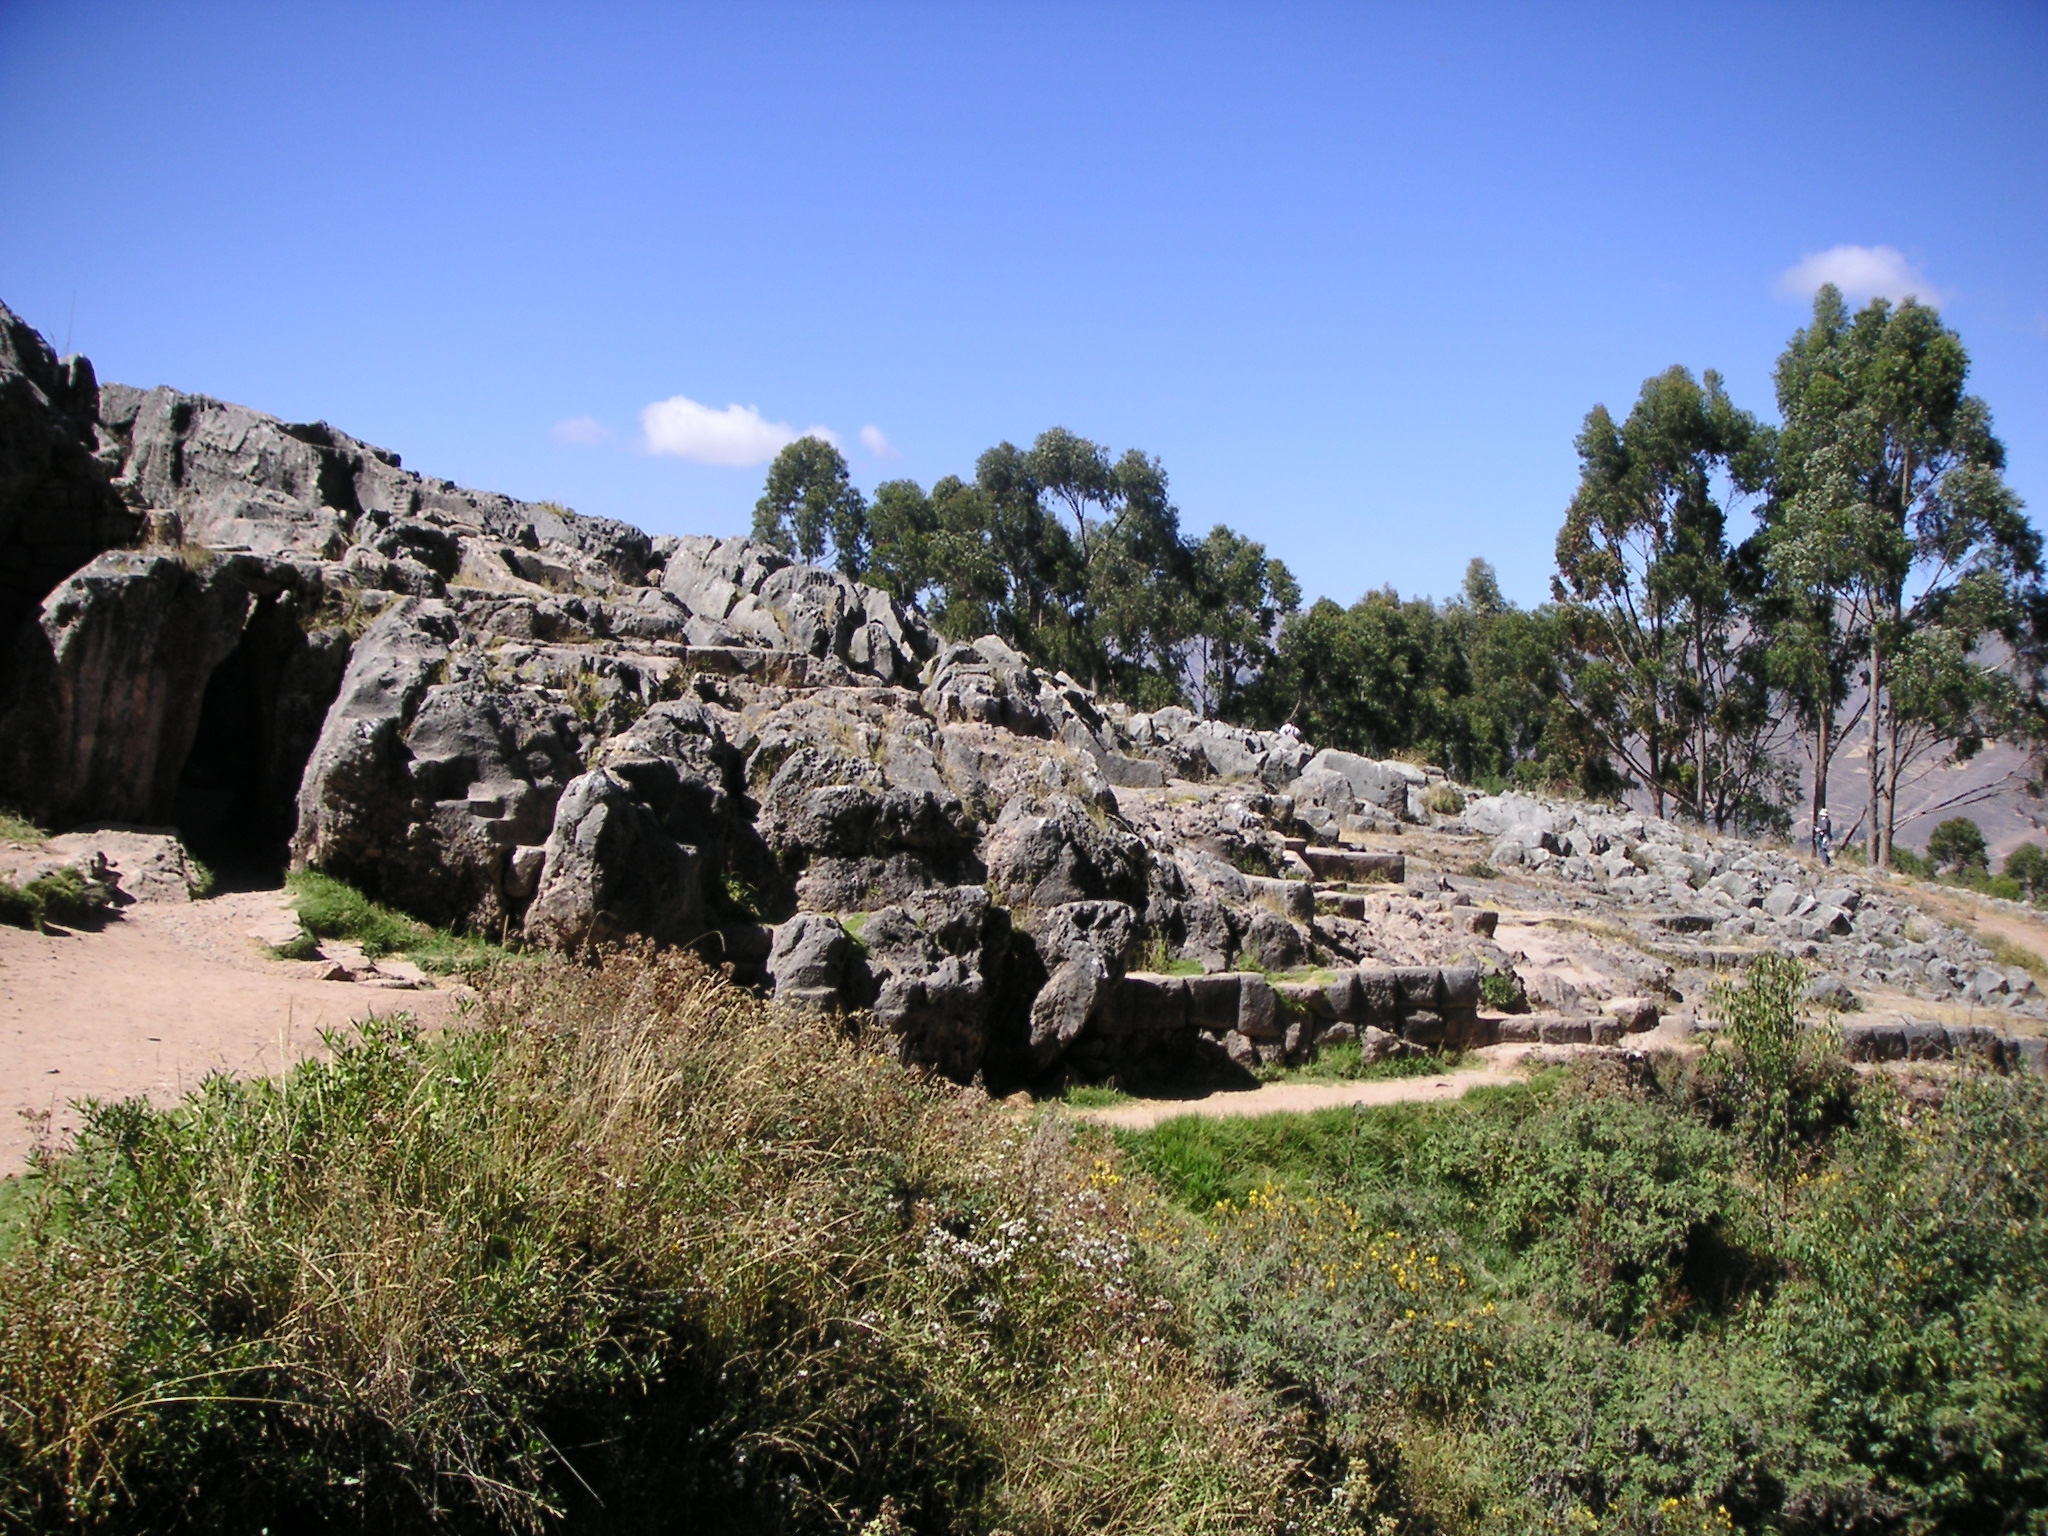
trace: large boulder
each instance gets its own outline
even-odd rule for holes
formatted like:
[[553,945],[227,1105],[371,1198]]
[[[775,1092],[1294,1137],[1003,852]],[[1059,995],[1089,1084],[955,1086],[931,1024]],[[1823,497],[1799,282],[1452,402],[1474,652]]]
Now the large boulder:
[[799,905],[816,910],[874,910],[916,892],[978,878],[982,869],[974,853],[973,822],[957,798],[939,788],[894,787],[880,765],[823,744],[806,744],[789,753],[776,768],[760,798],[759,830],[795,888]]
[[111,483],[111,468],[95,456],[100,390],[89,362],[80,356],[60,361],[41,336],[0,304],[0,668],[13,635],[60,582],[106,550],[137,541],[145,520],[125,503]]
[[642,530],[608,519],[580,517],[546,503],[524,503],[423,478],[402,468],[399,456],[320,423],[289,423],[255,410],[166,388],[144,391],[111,384],[99,392],[99,451],[118,468],[117,485],[132,502],[155,510],[171,538],[211,548],[354,562],[373,577],[360,585],[433,592],[463,564],[490,554],[510,580],[538,591],[532,577],[598,590],[646,582],[652,543]]
[[935,645],[921,618],[880,591],[819,567],[799,564],[767,545],[743,538],[690,537],[677,541],[661,574],[661,588],[690,613],[689,637],[696,645],[757,646],[838,660],[885,683],[911,683]]
[[993,903],[984,887],[965,886],[922,891],[868,916],[859,933],[874,988],[872,1011],[875,1022],[896,1037],[904,1060],[966,1082],[982,1067],[991,1047],[997,997],[1011,938],[1008,913]]
[[444,682],[460,627],[457,613],[441,601],[406,599],[390,606],[360,639],[301,781],[294,860],[340,876],[428,920],[495,932],[518,916],[520,880],[507,886],[515,849],[541,844],[555,825],[556,800],[583,769],[588,746],[583,722],[544,691],[467,674]]
[[1113,992],[1117,979],[1101,956],[1092,950],[1083,950],[1053,969],[1030,1007],[1029,1048],[1033,1064],[1041,1070],[1050,1067],[1071,1047]]
[[[1309,758],[1303,772],[1304,777],[1314,776],[1314,782],[1326,795],[1340,782],[1343,788],[1336,792],[1356,805],[1368,805],[1396,816],[1404,815],[1408,808],[1408,791],[1412,770],[1404,771],[1405,765],[1378,762],[1360,755],[1326,748]],[[1297,782],[1295,793],[1298,801],[1303,798],[1303,787]]]
[[251,601],[248,589],[226,562],[152,553],[112,552],[100,555],[59,585],[43,603],[39,622],[23,625],[16,638],[10,677],[11,706],[0,720],[0,797],[58,825],[88,819],[164,823],[173,817],[179,780],[199,725],[201,704],[214,669],[236,649]]
[[1051,907],[1075,901],[1118,900],[1142,911],[1147,901],[1147,853],[1143,840],[1126,826],[1068,796],[1052,796],[1037,804],[1021,799],[1009,802],[985,842],[983,852],[991,885],[999,899],[1012,906]]
[[1054,735],[1059,709],[1042,680],[1026,658],[995,636],[985,636],[974,642],[949,645],[932,662],[922,700],[925,710],[937,723],[974,723],[996,726],[1022,736]]
[[689,941],[704,932],[703,866],[697,850],[673,840],[623,779],[603,768],[575,778],[563,792],[547,842],[539,889],[526,914],[525,933],[536,942],[571,950],[641,937],[672,944]]
[[864,988],[859,946],[836,919],[824,914],[801,913],[776,927],[765,971],[778,1001],[834,1011],[848,1006]]

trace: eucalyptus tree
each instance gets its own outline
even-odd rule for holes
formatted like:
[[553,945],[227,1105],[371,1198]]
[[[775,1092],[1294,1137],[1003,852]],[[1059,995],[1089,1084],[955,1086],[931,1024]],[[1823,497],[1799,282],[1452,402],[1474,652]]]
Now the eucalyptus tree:
[[1969,363],[1960,339],[1930,306],[1875,300],[1853,316],[1831,284],[1816,294],[1811,324],[1797,331],[1778,363],[1775,382],[1783,425],[1767,526],[1768,561],[1777,578],[1831,612],[1860,663],[1861,711],[1867,746],[1864,828],[1874,863],[1889,865],[1901,775],[1915,761],[1941,749],[1967,753],[1988,734],[2007,729],[2020,703],[2021,685],[2010,662],[2026,645],[2041,572],[2041,543],[2003,477],[2004,453],[1983,400],[1965,392]]
[[1563,693],[1589,739],[1647,790],[1660,817],[1672,798],[1704,819],[1720,819],[1755,793],[1771,769],[1754,681],[1757,670],[1727,534],[1724,497],[1755,494],[1765,479],[1771,434],[1730,401],[1718,374],[1675,367],[1646,381],[1626,420],[1617,424],[1603,405],[1589,412],[1577,441],[1582,476],[1556,543],[1557,574],[1553,582],[1566,642]]
[[805,436],[785,446],[772,461],[763,494],[754,510],[753,535],[758,539],[812,564],[823,563],[829,545],[834,566],[849,578],[859,574],[867,563],[867,508],[864,496],[852,483],[845,459],[835,446],[819,437]]
[[1187,615],[1171,666],[1192,705],[1199,714],[1213,716],[1234,710],[1246,688],[1272,666],[1283,623],[1299,608],[1301,588],[1285,563],[1269,555],[1265,546],[1217,523],[1203,540],[1188,547]]

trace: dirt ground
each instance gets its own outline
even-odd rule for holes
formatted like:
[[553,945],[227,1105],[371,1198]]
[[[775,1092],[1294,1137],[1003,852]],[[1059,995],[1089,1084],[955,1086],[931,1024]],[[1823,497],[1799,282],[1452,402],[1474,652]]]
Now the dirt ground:
[[[1335,1107],[1372,1107],[1460,1099],[1475,1089],[1521,1082],[1533,1067],[1568,1061],[1577,1056],[1605,1054],[1611,1047],[1504,1044],[1474,1050],[1457,1066],[1440,1074],[1397,1079],[1325,1082],[1292,1080],[1266,1084],[1254,1089],[1219,1090],[1198,1097],[1169,1099],[1136,1099],[1112,1105],[1070,1110],[1077,1118],[1126,1129],[1145,1129],[1181,1116],[1220,1118],[1306,1112]],[[1693,1050],[1682,1026],[1668,1023],[1653,1032],[1629,1037],[1629,1050]]]
[[319,1049],[321,1033],[367,1018],[407,1013],[430,1025],[446,1019],[460,993],[450,990],[397,990],[318,978],[330,965],[272,959],[250,931],[292,924],[281,891],[235,893],[192,904],[140,904],[126,908],[97,931],[35,932],[0,926],[0,1176],[21,1168],[47,1113],[47,1134],[60,1135],[77,1124],[76,1101],[144,1096],[161,1105],[171,1103],[212,1073],[271,1074]]
[[1469,1065],[1434,1076],[1381,1080],[1324,1082],[1287,1081],[1265,1084],[1255,1089],[1221,1090],[1193,1099],[1134,1099],[1125,1103],[1070,1111],[1078,1118],[1124,1129],[1142,1130],[1181,1116],[1220,1118],[1303,1112],[1342,1106],[1382,1106],[1402,1103],[1443,1101],[1462,1097],[1475,1088],[1519,1081],[1522,1059],[1533,1047],[1509,1044],[1474,1052]]

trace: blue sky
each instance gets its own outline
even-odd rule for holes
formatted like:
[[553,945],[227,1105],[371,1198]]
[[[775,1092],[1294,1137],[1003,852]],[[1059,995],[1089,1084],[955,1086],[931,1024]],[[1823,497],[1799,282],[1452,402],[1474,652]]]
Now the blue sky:
[[2040,3],[1838,7],[1222,6],[101,6],[0,2],[0,299],[119,381],[203,391],[293,418],[325,418],[433,474],[674,531],[743,531],[764,470],[651,451],[642,413],[658,401],[653,444],[727,460],[765,453],[784,430],[830,429],[862,482],[968,472],[981,449],[1055,424],[1162,457],[1190,531],[1224,520],[1288,559],[1309,594],[1350,600],[1370,586],[1447,595],[1474,553],[1493,559],[1512,598],[1540,601],[1576,467],[1571,438],[1592,403],[1625,409],[1645,377],[1674,363],[1721,369],[1739,402],[1769,414],[1771,364],[1805,311],[1787,271],[1838,246],[1877,248],[1875,283],[1933,292],[1963,336],[2036,520],[2048,509],[2048,15]]

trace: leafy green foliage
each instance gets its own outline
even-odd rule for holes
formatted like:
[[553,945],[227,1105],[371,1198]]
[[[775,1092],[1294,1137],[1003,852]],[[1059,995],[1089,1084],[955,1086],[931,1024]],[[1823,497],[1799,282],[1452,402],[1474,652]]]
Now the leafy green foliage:
[[2005,859],[2002,872],[2004,876],[2020,884],[2030,899],[2037,893],[2048,893],[2048,853],[2038,843],[2023,843],[2011,851]]
[[1747,572],[1726,539],[1727,501],[1760,491],[1768,477],[1770,436],[1753,417],[1735,407],[1711,369],[1699,380],[1676,366],[1646,381],[1626,420],[1618,425],[1601,405],[1588,414],[1578,442],[1582,478],[1558,537],[1556,593],[1564,607],[1566,693],[1580,726],[1648,792],[1659,815],[1674,798],[1696,817],[1719,826],[1756,819],[1752,808],[1775,803],[1783,791],[1767,743],[1773,719],[1754,629],[1742,621]]
[[1762,567],[1807,636],[1799,693],[1802,714],[1816,725],[1831,720],[1845,701],[1849,672],[1861,674],[1868,739],[1866,826],[1877,866],[1890,863],[1898,786],[1911,763],[1939,750],[1967,756],[1990,735],[2026,733],[2037,719],[2042,655],[2038,624],[2042,544],[2002,477],[2005,456],[1984,401],[1964,392],[1970,362],[1957,334],[1927,305],[1874,300],[1852,316],[1832,284],[1816,294],[1811,322],[1794,335],[1776,369],[1782,427],[1762,541]]
[[303,869],[290,872],[286,882],[301,922],[310,936],[353,942],[372,960],[391,954],[404,954],[426,969],[443,972],[479,971],[508,956],[506,950],[477,936],[457,934],[432,927],[374,901],[345,882],[316,870]]
[[1528,1006],[1525,988],[1518,977],[1511,971],[1489,970],[1482,973],[1480,980],[1481,1001],[1486,1007],[1501,1012],[1524,1012]]
[[1288,1444],[1200,1370],[1138,1237],[1148,1200],[1107,1147],[1079,1141],[1066,1116],[1025,1123],[993,1104],[965,1110],[953,1086],[903,1072],[886,1040],[854,1041],[825,1020],[777,1019],[685,958],[629,956],[500,972],[465,1027],[431,1035],[378,1023],[278,1082],[212,1079],[174,1110],[96,1105],[74,1147],[41,1163],[9,1204],[0,1255],[0,1523],[10,1529],[843,1532],[877,1529],[983,1532],[1328,1530],[1299,1497]]
[[1831,1031],[1808,1028],[1800,1017],[1807,972],[1794,958],[1767,953],[1752,962],[1740,983],[1720,983],[1710,993],[1711,1008],[1722,1023],[1729,1057],[1725,1064],[1716,1054],[1722,1041],[1711,1043],[1706,1078],[1720,1077],[1725,1099],[1747,1145],[1767,1179],[1780,1185],[1793,1174],[1802,1148],[1839,1119],[1845,1107],[1849,1085]]
[[88,884],[76,868],[64,867],[19,886],[0,879],[0,921],[12,926],[41,929],[49,922],[67,926],[88,925],[99,921],[108,902],[103,890]]
[[764,491],[754,510],[753,537],[813,564],[824,563],[829,547],[834,565],[849,577],[860,573],[867,558],[868,525],[866,500],[852,483],[845,459],[834,445],[819,437],[805,436],[785,446],[771,463]]
[[48,841],[49,834],[32,820],[8,809],[0,808],[0,841],[38,844]]
[[[1778,1199],[1720,1052],[1718,1065],[1665,1062],[1630,1076],[1597,1069],[1449,1104],[1244,1121],[1179,1119],[1123,1140],[1190,1215],[1172,1246],[1214,1361],[1246,1390],[1273,1394],[1328,1426],[1341,1496],[1363,1528],[1505,1535],[1529,1531],[2040,1531],[2048,1466],[2048,1212],[2048,1086],[2030,1077],[1965,1076],[1936,1103],[1906,1101],[1880,1077],[1811,1128],[1798,1177]],[[1784,975],[1750,978],[1753,1050],[1787,1038]]]
[[1927,847],[1928,858],[1937,866],[1953,871],[1972,869],[1988,872],[1989,862],[1987,847],[1982,830],[1974,820],[1966,817],[1954,817],[1939,823],[1930,834]]
[[1469,782],[1536,786],[1575,782],[1594,792],[1612,788],[1611,776],[1573,731],[1572,720],[1557,705],[1559,635],[1553,610],[1525,612],[1503,602],[1491,567],[1476,559],[1470,566],[1462,599],[1444,604],[1401,598],[1391,590],[1368,594],[1347,610],[1325,599],[1285,623],[1271,665],[1242,694],[1250,718],[1268,726],[1291,720],[1315,743],[1372,755],[1414,754],[1442,765]]

